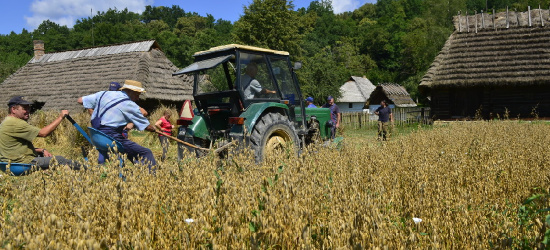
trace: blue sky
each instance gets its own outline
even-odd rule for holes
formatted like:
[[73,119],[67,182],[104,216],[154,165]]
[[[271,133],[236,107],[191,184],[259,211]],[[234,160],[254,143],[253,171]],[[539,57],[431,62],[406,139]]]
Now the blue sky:
[[[179,5],[185,12],[196,12],[200,15],[212,14],[216,20],[220,18],[235,22],[243,12],[243,7],[250,4],[253,0],[8,0],[2,2],[2,9],[0,12],[0,34],[8,34],[12,31],[20,34],[23,28],[32,31],[38,27],[44,20],[50,20],[58,24],[72,27],[76,21],[81,18],[90,16],[92,8],[94,14],[100,11],[105,11],[111,8],[116,8],[120,10],[125,8],[136,13],[140,13],[144,10],[146,5],[159,6],[166,6]],[[368,2],[374,3],[377,0],[332,0],[333,8],[336,13],[353,10]],[[307,7],[313,0],[294,0],[295,9],[302,7]]]

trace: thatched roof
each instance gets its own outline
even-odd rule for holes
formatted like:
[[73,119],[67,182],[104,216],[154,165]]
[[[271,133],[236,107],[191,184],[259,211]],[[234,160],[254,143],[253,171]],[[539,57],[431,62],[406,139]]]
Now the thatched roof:
[[533,85],[550,84],[550,24],[549,11],[536,9],[529,12],[518,13],[510,12],[498,13],[494,15],[480,14],[473,16],[455,16],[455,30],[446,43],[423,78],[420,85],[420,89],[431,88],[480,86]]
[[367,78],[355,76],[351,76],[349,80],[345,84],[340,87],[340,91],[342,94],[341,98],[338,98],[337,102],[356,103],[365,103],[374,89],[375,87]]
[[367,100],[367,105],[374,104],[379,104],[382,100],[386,100],[389,104],[393,104],[397,107],[415,107],[417,106],[410,96],[410,95],[403,86],[393,83],[385,83],[378,85],[375,89],[371,94],[368,101]]
[[126,79],[141,81],[147,92],[141,95],[141,99],[157,99],[161,101],[181,101],[192,98],[192,78],[186,75],[178,76],[171,76],[178,68],[164,55],[156,41],[143,41],[139,42],[73,51],[59,52],[46,54],[39,59],[34,58],[26,65],[21,68],[3,82],[0,86],[0,104],[6,104],[11,97],[17,95],[23,95],[25,99],[45,104],[42,109],[58,109],[81,110],[82,106],[76,102],[78,97],[94,93],[101,90],[107,90],[110,82],[115,81],[122,83]]

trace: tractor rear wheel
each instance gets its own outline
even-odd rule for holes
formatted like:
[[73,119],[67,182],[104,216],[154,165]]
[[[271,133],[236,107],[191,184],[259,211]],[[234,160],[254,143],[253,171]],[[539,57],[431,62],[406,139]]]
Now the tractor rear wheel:
[[260,162],[268,157],[288,151],[295,155],[298,153],[300,142],[294,127],[287,117],[282,115],[279,113],[269,113],[262,116],[255,126],[250,136],[250,140],[252,148],[255,152],[255,158],[257,162]]

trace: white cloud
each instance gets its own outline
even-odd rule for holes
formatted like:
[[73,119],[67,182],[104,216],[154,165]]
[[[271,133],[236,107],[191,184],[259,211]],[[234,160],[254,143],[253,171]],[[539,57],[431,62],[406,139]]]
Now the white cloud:
[[362,5],[360,0],[332,0],[332,5],[333,9],[336,14],[348,11],[352,11],[358,8]]
[[71,27],[75,24],[76,20],[82,18],[89,17],[92,11],[94,15],[99,11],[107,11],[109,8],[114,9],[122,10],[126,8],[130,11],[138,13],[142,13],[144,10],[146,5],[152,5],[153,0],[34,0],[30,8],[33,16],[25,17],[27,25],[32,30],[36,29],[44,20],[49,20],[60,25],[64,25]]

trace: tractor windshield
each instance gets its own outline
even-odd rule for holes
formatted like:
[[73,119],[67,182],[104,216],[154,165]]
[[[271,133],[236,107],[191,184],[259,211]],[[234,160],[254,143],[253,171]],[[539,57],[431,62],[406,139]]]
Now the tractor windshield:
[[285,57],[269,56],[269,60],[271,64],[273,71],[273,75],[279,87],[279,89],[283,98],[289,100],[290,104],[299,104],[299,96],[295,85],[294,85],[290,70],[289,69],[289,63],[287,58]]

